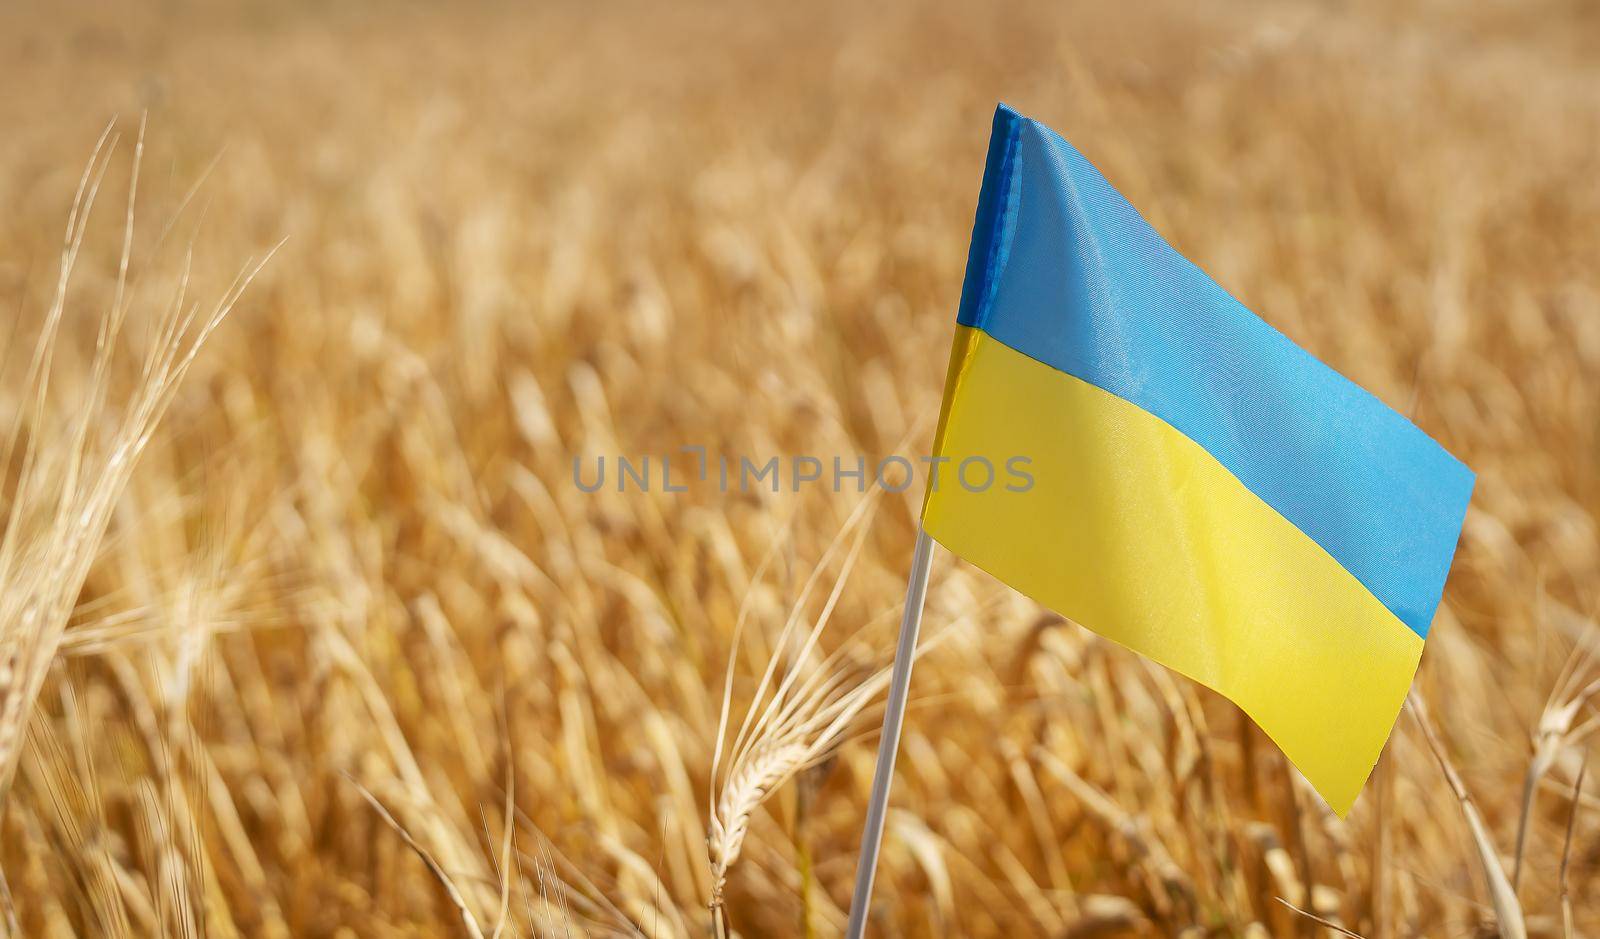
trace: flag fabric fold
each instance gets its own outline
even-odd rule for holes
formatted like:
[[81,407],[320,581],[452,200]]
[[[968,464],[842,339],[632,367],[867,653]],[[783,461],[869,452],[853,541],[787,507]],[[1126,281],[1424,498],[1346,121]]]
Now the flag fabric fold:
[[951,472],[926,494],[923,527],[946,548],[1078,623],[1215,689],[1245,709],[1341,816],[1348,812],[1385,743],[1414,674],[1447,575],[1473,483],[1471,471],[1404,418],[1258,318],[1165,242],[1085,158],[1056,133],[1002,105],[996,112],[935,446],[949,461],[1026,459],[1031,486],[968,488]]

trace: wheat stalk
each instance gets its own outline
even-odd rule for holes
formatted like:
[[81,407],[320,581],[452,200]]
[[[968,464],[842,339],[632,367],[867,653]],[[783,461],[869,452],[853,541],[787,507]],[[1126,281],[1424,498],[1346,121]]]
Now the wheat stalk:
[[1592,719],[1575,728],[1574,723],[1581,710],[1600,693],[1600,676],[1579,687],[1583,675],[1593,660],[1593,646],[1584,642],[1578,646],[1569,657],[1543,710],[1533,736],[1534,751],[1524,778],[1511,881],[1514,888],[1520,884],[1528,829],[1539,785],[1563,748],[1580,742],[1600,725],[1600,720]]
[[1581,795],[1588,765],[1587,755],[1574,781],[1558,876],[1558,890],[1563,926],[1563,939],[1572,939],[1575,933],[1573,909],[1570,896],[1568,875],[1573,837],[1581,804]]
[[751,817],[767,796],[806,765],[814,750],[803,741],[789,741],[758,745],[727,780],[710,824],[708,842],[715,880],[711,901],[713,905],[720,905],[727,873],[737,859],[748,831]]
[[1468,825],[1481,868],[1485,876],[1501,939],[1527,939],[1527,930],[1520,902],[1502,864],[1487,828],[1470,794],[1436,735],[1425,704],[1420,694],[1413,690],[1408,694],[1407,705],[1422,731],[1427,744],[1459,805]]
[[[209,311],[187,304],[188,262],[171,305],[155,325],[155,340],[142,361],[140,382],[119,416],[107,413],[111,363],[128,311],[127,281],[144,132],[142,123],[135,147],[126,220],[114,297],[100,324],[85,399],[69,432],[52,437],[46,404],[71,275],[80,253],[93,204],[117,142],[107,125],[79,182],[61,255],[56,290],[30,365],[31,404],[27,438],[0,548],[0,802],[4,798],[18,758],[24,728],[121,493],[203,344],[221,323],[277,248],[255,264],[248,264]],[[6,464],[23,429],[20,423],[11,429]],[[106,443],[95,443],[107,419],[115,424]]]
[[[875,495],[860,501],[814,569],[773,646],[774,651],[735,739],[727,776],[708,820],[708,850],[712,876],[709,904],[718,932],[726,933],[724,894],[728,873],[742,851],[752,817],[769,796],[802,769],[821,760],[843,740],[860,711],[887,685],[890,670],[881,668],[853,687],[847,684],[851,673],[837,664],[840,651],[814,665],[810,658],[844,589],[869,527]],[[776,687],[772,687],[780,655],[784,655],[809,593],[837,547],[848,533],[851,537],[830,594]],[[720,753],[731,700],[731,678],[725,691],[715,750]],[[729,669],[731,675],[736,647],[730,652]]]

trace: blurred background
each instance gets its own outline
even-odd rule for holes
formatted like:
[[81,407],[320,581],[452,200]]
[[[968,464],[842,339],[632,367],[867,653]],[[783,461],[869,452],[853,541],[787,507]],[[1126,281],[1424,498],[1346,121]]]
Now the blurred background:
[[[929,452],[993,106],[1002,99],[1071,139],[1180,250],[1274,326],[1406,414],[1479,473],[1472,509],[1409,709],[1351,818],[1337,819],[1229,703],[1045,612],[949,555],[938,558],[874,907],[874,936],[1568,936],[1600,933],[1600,773],[1578,784],[1600,701],[1600,272],[1600,6],[1585,0],[1186,4],[659,4],[9,3],[0,6],[0,426],[8,433],[0,578],[0,926],[10,936],[829,936],[842,929],[920,493],[579,490],[574,457],[661,454],[689,444],[751,457]],[[232,285],[281,243],[222,319]]]

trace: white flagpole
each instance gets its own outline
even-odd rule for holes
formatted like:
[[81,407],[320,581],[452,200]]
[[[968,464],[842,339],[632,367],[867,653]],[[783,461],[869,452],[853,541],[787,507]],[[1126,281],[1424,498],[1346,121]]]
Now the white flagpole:
[[846,939],[863,939],[884,826],[888,800],[923,610],[934,545],[933,540],[919,525],[887,700],[876,766],[862,839]]

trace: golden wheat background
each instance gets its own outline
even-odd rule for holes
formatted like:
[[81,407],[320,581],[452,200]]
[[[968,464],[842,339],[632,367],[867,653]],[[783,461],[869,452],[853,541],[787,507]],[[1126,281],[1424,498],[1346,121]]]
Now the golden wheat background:
[[[1409,415],[1480,473],[1473,507],[1409,710],[1352,818],[1339,822],[1228,703],[1040,610],[948,555],[938,558],[874,910],[876,936],[1314,936],[1600,935],[1600,783],[1578,788],[1600,678],[1600,8],[1591,2],[1021,4],[662,5],[625,1],[542,5],[0,4],[0,433],[7,434],[0,571],[0,934],[12,936],[830,936],[842,928],[918,494],[578,491],[574,455],[664,453],[686,444],[749,455],[925,453],[932,433],[993,103],[1001,98],[1062,130],[1182,250],[1278,328]],[[210,337],[237,280],[284,241]]]

